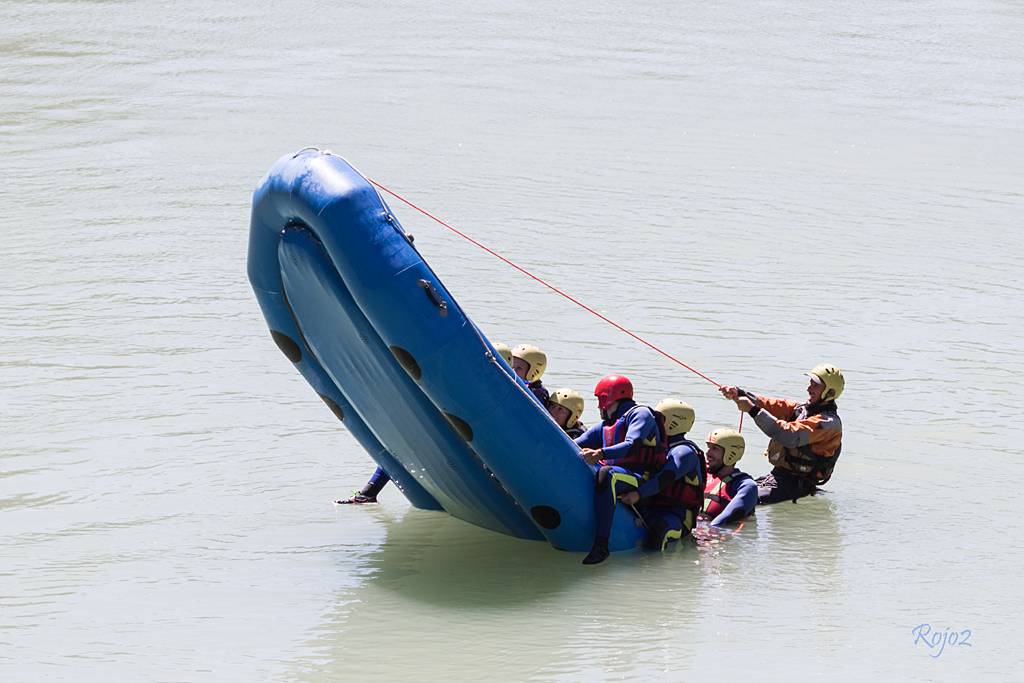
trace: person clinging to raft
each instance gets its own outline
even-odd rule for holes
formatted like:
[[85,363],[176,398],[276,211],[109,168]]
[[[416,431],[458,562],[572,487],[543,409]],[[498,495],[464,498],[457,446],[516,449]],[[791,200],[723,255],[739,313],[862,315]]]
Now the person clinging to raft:
[[796,499],[816,493],[817,488],[829,480],[841,451],[842,424],[837,411],[836,401],[844,390],[845,380],[840,369],[830,364],[820,364],[808,372],[807,401],[801,402],[752,394],[735,386],[721,386],[722,395],[735,402],[739,410],[753,416],[756,426],[771,439],[766,454],[773,468],[769,474],[757,479],[759,504],[767,504]]
[[547,409],[552,418],[566,433],[570,438],[574,439],[580,436],[586,431],[586,426],[579,420],[584,408],[584,399],[577,391],[567,388],[562,388],[550,393]]
[[526,344],[520,344],[511,351],[512,360],[511,365],[515,374],[526,382],[530,390],[542,405],[546,408],[549,398],[549,391],[540,383],[547,366],[547,358],[545,353],[538,347]]

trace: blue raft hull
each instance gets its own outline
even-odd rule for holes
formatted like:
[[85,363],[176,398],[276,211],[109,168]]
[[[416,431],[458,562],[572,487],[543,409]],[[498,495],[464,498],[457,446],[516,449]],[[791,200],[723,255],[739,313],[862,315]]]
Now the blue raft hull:
[[[310,149],[279,159],[254,192],[248,262],[249,277],[275,342],[329,407],[416,508],[443,510],[470,523],[521,538],[548,540],[555,548],[579,551],[589,549],[594,535],[593,470],[579,458],[577,449],[512,372],[429,267],[373,186],[342,158]],[[634,547],[643,534],[624,507],[617,513],[609,546],[616,550]]]

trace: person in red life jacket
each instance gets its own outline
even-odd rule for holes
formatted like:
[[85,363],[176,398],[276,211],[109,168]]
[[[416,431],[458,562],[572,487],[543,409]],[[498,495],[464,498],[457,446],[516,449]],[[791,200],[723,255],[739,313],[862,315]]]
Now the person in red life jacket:
[[608,542],[617,501],[620,496],[637,489],[648,475],[661,469],[665,462],[667,445],[664,427],[649,407],[638,405],[633,399],[633,386],[627,377],[609,374],[598,382],[594,391],[603,421],[594,425],[574,441],[581,449],[581,455],[588,464],[600,466],[596,473],[594,504],[596,524],[595,538],[591,551],[583,561],[584,564],[598,564],[609,557]]
[[722,428],[711,432],[706,440],[707,449],[706,456],[708,476],[704,494],[704,515],[709,521],[709,526],[716,527],[743,519],[753,512],[758,502],[758,488],[753,478],[734,467],[742,457],[745,449],[745,439],[737,430]]
[[540,380],[547,367],[547,358],[545,353],[536,346],[521,344],[511,350],[512,359],[511,366],[516,375],[526,382],[530,390],[542,405],[546,408],[549,398],[549,393]]
[[733,386],[721,386],[722,394],[735,402],[739,409],[750,414],[757,425],[770,439],[766,454],[773,468],[769,474],[758,479],[759,503],[769,504],[787,500],[793,500],[816,493],[817,487],[829,481],[841,450],[842,424],[837,411],[836,401],[844,390],[845,381],[840,368],[822,363],[806,373],[810,378],[807,390],[808,400],[804,403],[778,398],[755,395]]
[[567,388],[562,388],[551,393],[547,408],[552,418],[566,433],[569,437],[574,439],[582,435],[586,430],[586,426],[579,420],[584,408],[584,399],[577,391]]
[[703,450],[686,436],[695,421],[695,413],[690,405],[679,399],[665,399],[655,406],[655,411],[663,416],[668,449],[665,465],[635,489],[621,496],[621,501],[628,505],[637,505],[648,531],[645,544],[648,548],[664,550],[672,541],[681,540],[691,533],[703,506],[706,469]]

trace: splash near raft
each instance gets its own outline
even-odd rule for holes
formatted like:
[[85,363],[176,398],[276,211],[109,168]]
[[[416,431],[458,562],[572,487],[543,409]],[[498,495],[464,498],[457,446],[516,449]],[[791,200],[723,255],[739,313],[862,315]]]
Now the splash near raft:
[[[248,275],[275,342],[331,410],[416,508],[441,510],[470,523],[519,538],[545,539],[556,548],[577,551],[589,550],[594,536],[594,470],[580,459],[577,448],[536,401],[434,273],[373,184],[340,157],[313,148],[280,158],[258,184],[253,197],[248,260]],[[629,510],[617,513],[609,547],[614,550],[633,548],[643,535]]]

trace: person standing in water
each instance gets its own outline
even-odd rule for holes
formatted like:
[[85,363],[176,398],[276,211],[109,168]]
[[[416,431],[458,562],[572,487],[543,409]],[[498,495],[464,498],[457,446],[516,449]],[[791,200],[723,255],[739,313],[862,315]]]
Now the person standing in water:
[[757,480],[760,504],[769,504],[813,495],[819,487],[829,480],[841,451],[842,427],[836,404],[845,387],[844,377],[840,369],[832,365],[820,364],[808,372],[807,401],[802,403],[792,400],[756,395],[734,386],[721,386],[722,395],[735,402],[739,410],[748,413],[760,430],[770,438],[767,454],[773,468],[769,474]]
[[704,515],[708,520],[710,526],[716,527],[743,519],[753,512],[758,502],[758,488],[751,476],[738,470],[735,466],[742,457],[745,450],[745,439],[738,431],[726,428],[713,430],[708,436],[706,456],[708,476],[704,494]]

